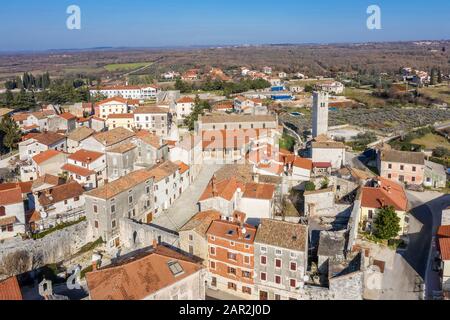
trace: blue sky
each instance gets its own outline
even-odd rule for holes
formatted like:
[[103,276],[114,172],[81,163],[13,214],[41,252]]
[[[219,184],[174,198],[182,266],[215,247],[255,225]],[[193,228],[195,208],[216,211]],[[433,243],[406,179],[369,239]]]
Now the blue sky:
[[[0,12],[0,25],[2,32],[0,39],[0,51],[21,50],[34,50],[115,46],[147,47],[172,46],[248,44],[285,43],[316,43],[385,41],[432,39],[450,39],[450,0],[313,0],[286,0],[282,1],[268,0],[231,0],[225,1],[207,0],[23,0],[19,1],[2,1]],[[366,25],[366,8],[372,4],[380,5],[382,12],[382,30],[367,30]],[[66,25],[67,15],[66,10],[71,3],[81,7],[81,30],[67,30]]]

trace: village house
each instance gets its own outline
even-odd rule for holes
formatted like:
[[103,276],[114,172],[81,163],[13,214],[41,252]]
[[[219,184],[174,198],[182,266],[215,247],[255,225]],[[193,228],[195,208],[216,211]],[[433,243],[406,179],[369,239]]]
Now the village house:
[[76,129],[70,133],[67,137],[67,152],[71,154],[76,152],[80,150],[81,148],[80,146],[83,141],[88,138],[92,136],[95,132],[94,130],[84,126]]
[[178,122],[180,123],[187,117],[191,114],[194,108],[195,102],[196,101],[192,98],[186,96],[181,98],[176,101],[176,117]]
[[234,109],[236,113],[253,114],[256,107],[262,107],[264,102],[260,99],[252,98],[254,99],[247,98],[243,96],[239,96],[234,99]]
[[419,152],[412,152],[392,150],[384,148],[384,149],[378,151],[377,162],[378,170],[381,177],[397,182],[415,185],[422,185],[424,181],[425,163],[425,157],[423,153]]
[[321,231],[317,250],[317,267],[320,274],[328,276],[329,272],[329,265],[330,261],[337,260],[345,261],[346,241],[346,229],[341,231]]
[[124,144],[130,143],[135,136],[135,133],[127,129],[118,127],[120,128],[113,129],[109,131],[101,132],[93,135],[86,139],[81,142],[81,149],[93,151],[98,152],[105,153],[109,150]]
[[[65,180],[61,177],[47,174],[45,175],[37,178],[36,180],[32,181],[31,190],[32,193],[34,194],[38,192],[53,188],[53,187],[64,184]],[[33,200],[34,202],[34,198],[33,196]]]
[[180,137],[179,141],[175,142],[170,148],[169,159],[173,162],[181,161],[190,167],[191,182],[197,177],[203,164],[202,140],[200,136],[189,133]]
[[116,114],[128,114],[129,110],[128,100],[124,98],[120,97],[113,97],[101,101],[96,104],[96,111],[95,115],[105,120],[111,115]]
[[273,218],[274,213],[275,191],[275,186],[271,184],[246,183],[244,188],[243,193],[238,205],[238,210],[246,213],[247,221],[254,224],[264,218]]
[[206,271],[204,267],[195,260],[177,251],[162,245],[156,245],[153,249],[130,258],[125,258],[103,268],[98,269],[95,263],[92,272],[87,273],[86,277],[90,300],[205,300],[205,287]]
[[330,94],[336,94],[338,95],[343,93],[345,88],[343,84],[341,82],[335,81],[325,81],[327,82],[323,82],[316,84],[316,87],[318,91],[322,91],[327,92]]
[[19,301],[23,300],[23,296],[16,276],[11,277],[4,280],[0,281],[0,301]]
[[263,219],[258,227],[254,244],[255,272],[255,294],[261,300],[281,300],[298,299],[299,290],[304,282],[305,277],[308,265],[308,227],[300,224],[268,219]]
[[213,221],[221,219],[221,213],[215,210],[201,211],[195,215],[179,230],[180,244],[180,249],[203,260],[203,265],[208,266],[208,241],[206,233],[208,229]]
[[91,190],[85,194],[86,202],[85,208],[87,217],[95,238],[101,237],[111,247],[120,246],[119,233],[119,221],[123,218],[128,218],[137,221],[146,223],[152,221],[154,212],[153,173],[149,170],[142,169],[130,173],[117,180],[96,189]]
[[32,131],[36,131],[44,132],[49,130],[48,117],[57,114],[51,110],[41,110],[43,111],[31,112],[23,112],[14,114],[12,117],[22,131],[26,133]]
[[36,214],[38,217],[33,221],[39,230],[42,230],[56,226],[57,222],[75,221],[84,216],[84,210],[85,200],[83,195],[84,190],[78,182],[74,181],[70,181],[70,182],[53,187],[40,191],[34,193]]
[[267,66],[266,66],[264,67],[263,68],[263,73],[270,75],[272,74],[272,68]]
[[76,128],[84,127],[89,128],[91,128],[91,121],[92,117],[86,117],[88,118],[81,117],[77,119],[76,124]]
[[211,289],[220,290],[238,297],[246,299],[252,299],[255,293],[254,286],[254,242],[256,234],[256,228],[250,225],[244,223],[245,219],[245,214],[240,212],[236,212],[226,220],[216,220],[212,222],[206,233],[208,238],[208,262],[209,278],[208,284]]
[[137,129],[143,130],[147,130],[158,135],[163,137],[167,137],[170,132],[170,128],[171,120],[169,116],[169,110],[164,108],[153,106],[141,107],[137,108],[134,112],[134,122]]
[[437,233],[438,243],[438,251],[440,255],[441,264],[440,268],[440,272],[442,293],[445,300],[450,300],[450,225],[444,225],[439,228]]
[[25,212],[24,201],[22,193],[22,189],[18,186],[12,186],[12,188],[4,189],[0,184],[0,240],[2,240],[14,237],[19,234],[22,234],[26,232],[26,219]]
[[125,99],[150,100],[155,99],[160,89],[155,85],[151,85],[135,86],[124,85],[126,86],[113,86],[100,88],[99,90],[90,90],[91,96],[103,95],[108,98],[121,97]]
[[106,127],[110,130],[120,127],[125,128],[129,130],[131,130],[135,127],[134,122],[134,114],[132,113],[127,113],[123,114],[111,114],[107,117],[106,122]]
[[53,132],[44,132],[33,136],[32,138],[26,140],[19,143],[19,152],[20,160],[24,161],[29,160],[36,155],[42,152],[49,150],[55,150],[63,152],[67,152],[67,140],[66,136]]
[[312,160],[313,163],[331,163],[332,170],[338,170],[342,168],[345,164],[346,154],[346,149],[345,145],[341,142],[334,141],[329,139],[325,135],[321,135],[316,138],[311,144]]
[[137,150],[137,146],[131,142],[127,142],[110,148],[106,151],[107,171],[107,176],[109,181],[113,181],[134,171],[136,160],[137,155],[136,150]]
[[191,81],[198,80],[199,76],[199,70],[197,69],[191,69],[189,70],[188,70],[184,73],[181,76],[181,80],[186,81]]
[[361,231],[368,232],[372,232],[374,229],[374,222],[377,217],[377,211],[385,207],[393,207],[397,215],[400,219],[400,225],[401,229],[399,235],[405,234],[406,223],[405,219],[409,209],[407,196],[403,187],[399,184],[383,177],[378,178],[373,180],[366,186],[362,187],[361,198],[361,207],[359,217],[359,226]]
[[106,158],[105,154],[97,152],[84,150],[79,150],[68,157],[66,164],[61,167],[62,170],[66,172],[70,178],[76,181],[86,190],[90,190],[101,186],[105,183],[106,175]]
[[423,183],[425,187],[438,188],[445,188],[447,184],[447,174],[445,166],[431,161],[425,160],[424,179]]
[[135,133],[135,138],[133,142],[137,147],[137,151],[136,166],[152,166],[158,163],[168,160],[169,156],[169,147],[166,141],[164,141],[161,137],[154,134],[146,130],[140,130]]
[[313,164],[311,159],[302,158],[302,157],[295,156],[294,162],[292,164],[292,171],[291,178],[298,183],[308,181],[310,181],[313,168]]
[[46,174],[54,175],[58,175],[62,172],[61,167],[66,163],[68,155],[66,153],[54,150],[47,150],[33,157],[31,163],[35,170],[36,175],[31,179],[22,179],[22,181],[27,181],[36,179],[38,176],[42,176]]
[[180,168],[177,164],[167,161],[154,167],[150,171],[154,180],[154,212],[155,216],[160,215],[163,211],[168,209],[173,203],[184,191],[182,185],[180,172]]
[[106,120],[98,117],[97,116],[93,116],[90,120],[90,127],[96,132],[101,132],[105,130],[106,128]]
[[234,109],[234,102],[229,100],[224,100],[216,102],[212,106],[212,110],[217,113],[217,112],[226,113],[231,113]]
[[76,129],[76,125],[77,117],[71,113],[65,112],[57,115],[53,115],[48,117],[48,130],[51,131],[67,134],[67,133],[71,132]]

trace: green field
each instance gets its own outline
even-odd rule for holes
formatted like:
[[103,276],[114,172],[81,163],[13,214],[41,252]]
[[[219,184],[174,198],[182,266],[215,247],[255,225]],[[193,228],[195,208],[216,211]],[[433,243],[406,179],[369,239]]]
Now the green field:
[[428,87],[420,89],[419,90],[420,93],[425,95],[431,98],[440,100],[450,105],[450,87],[447,85],[442,85],[444,86]]
[[131,71],[137,69],[142,68],[146,66],[151,64],[151,62],[139,62],[137,63],[129,63],[115,64],[111,64],[104,66],[104,70],[105,69],[110,72],[123,71]]
[[382,107],[386,105],[386,101],[383,99],[373,96],[371,90],[364,89],[350,88],[346,88],[344,92],[344,96],[348,98],[364,104],[369,107]]
[[450,143],[446,138],[436,134],[430,133],[424,136],[412,140],[411,143],[424,146],[427,149],[435,149],[438,147],[442,147],[446,148],[450,150]]

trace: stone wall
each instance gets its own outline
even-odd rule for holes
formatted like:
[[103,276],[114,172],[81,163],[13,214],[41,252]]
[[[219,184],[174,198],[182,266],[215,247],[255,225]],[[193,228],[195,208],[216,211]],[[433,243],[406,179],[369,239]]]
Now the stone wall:
[[[17,267],[17,273],[23,273],[49,264],[58,263],[69,258],[80,250],[86,244],[94,240],[88,227],[88,222],[83,222],[52,233],[41,239],[37,240],[15,240],[3,242],[0,246],[0,278],[8,277],[7,271],[4,270],[7,264],[11,264],[20,257],[21,265]],[[8,270],[12,271],[9,266]]]
[[120,230],[120,243],[128,250],[136,250],[152,246],[154,240],[158,241],[158,243],[164,243],[177,248],[180,248],[179,237],[178,233],[163,228],[155,225],[140,224],[125,218],[120,220],[119,224]]

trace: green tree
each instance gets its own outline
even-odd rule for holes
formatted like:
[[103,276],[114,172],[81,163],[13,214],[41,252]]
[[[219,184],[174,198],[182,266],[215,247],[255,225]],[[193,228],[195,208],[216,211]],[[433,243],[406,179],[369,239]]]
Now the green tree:
[[305,191],[315,191],[316,189],[315,184],[313,182],[309,181],[307,183],[306,181],[305,187]]
[[5,104],[8,108],[9,105],[9,107],[13,105],[14,103],[14,97],[11,91],[10,90],[6,90],[5,95]]
[[17,142],[20,140],[21,136],[20,129],[16,123],[12,118],[8,116],[4,116],[1,122],[0,123],[0,129],[4,134],[3,138],[3,142],[4,146],[8,148],[9,150],[13,150],[17,146]]
[[395,208],[391,206],[392,207],[384,207],[379,210],[376,218],[374,224],[375,229],[374,234],[378,238],[384,240],[389,240],[397,237],[401,229],[400,224],[400,219],[395,211]]

